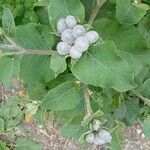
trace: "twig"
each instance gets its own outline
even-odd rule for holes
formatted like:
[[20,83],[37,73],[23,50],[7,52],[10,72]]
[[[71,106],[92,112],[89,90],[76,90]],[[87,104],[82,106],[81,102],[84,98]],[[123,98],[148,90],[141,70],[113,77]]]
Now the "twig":
[[108,0],[97,0],[96,3],[96,5],[92,13],[88,23],[91,27],[92,26],[95,19],[99,11],[100,7],[102,7],[102,5]]
[[147,98],[138,93],[134,90],[132,90],[134,94],[142,100],[150,107],[150,99]]
[[93,113],[90,103],[89,91],[88,90],[87,85],[84,85],[83,88],[85,100],[86,110],[86,117],[88,117],[92,115]]

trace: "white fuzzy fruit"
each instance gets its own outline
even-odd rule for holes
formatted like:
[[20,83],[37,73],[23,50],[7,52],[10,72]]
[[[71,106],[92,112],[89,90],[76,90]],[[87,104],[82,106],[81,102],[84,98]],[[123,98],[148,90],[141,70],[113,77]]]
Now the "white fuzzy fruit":
[[90,44],[96,43],[97,42],[99,38],[99,34],[95,31],[91,31],[87,32],[85,36],[88,40]]
[[72,33],[73,32],[72,29],[66,29],[66,31],[65,29],[61,35],[61,39],[62,41],[67,43],[70,44],[74,44],[75,40],[75,39]]
[[72,46],[70,50],[70,54],[71,58],[76,59],[80,58],[82,55],[82,53],[76,50],[74,46]]
[[100,135],[98,136],[106,142],[104,143],[110,143],[112,139],[112,137],[109,131],[108,131],[104,129],[103,129],[101,130],[100,130],[98,134]]
[[94,133],[90,133],[85,136],[85,141],[92,144],[94,140]]
[[70,16],[66,17],[66,20],[65,18],[67,26],[70,28],[74,28],[76,26],[77,22],[74,16],[68,15]]
[[68,44],[64,42],[61,42],[57,44],[57,49],[58,53],[62,55],[66,55],[70,53],[71,46]]
[[93,144],[97,145],[101,145],[105,144],[105,141],[98,136],[96,136],[93,142]]
[[94,119],[90,124],[90,129],[93,131],[98,131],[100,127],[101,122],[97,119]]
[[73,35],[76,39],[77,38],[85,34],[86,30],[84,26],[80,25],[76,25],[73,29]]
[[67,27],[66,22],[64,18],[61,18],[57,23],[57,29],[59,33],[62,33],[66,28],[67,30]]
[[84,52],[84,51],[88,50],[89,47],[89,43],[86,37],[80,36],[82,37],[78,37],[75,42],[75,45],[74,46],[76,50],[80,52]]

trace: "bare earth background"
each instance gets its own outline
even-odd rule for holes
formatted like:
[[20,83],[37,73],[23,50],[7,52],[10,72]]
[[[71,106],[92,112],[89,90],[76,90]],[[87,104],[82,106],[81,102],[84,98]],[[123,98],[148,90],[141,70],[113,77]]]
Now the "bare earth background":
[[[29,122],[24,122],[24,126],[28,136],[32,137],[34,140],[39,142],[43,144],[44,148],[44,150],[103,150],[99,147],[94,147],[93,145],[89,145],[87,148],[81,149],[77,143],[75,143],[75,141],[71,139],[64,139],[61,135],[59,131],[55,125],[49,125],[49,127],[48,128],[44,128],[40,125],[33,121]],[[122,144],[122,150],[150,150],[150,139],[146,138],[145,137],[139,124],[135,124],[131,127],[126,128],[123,132],[122,130],[124,136],[125,142],[126,143]],[[7,100],[10,96],[14,95],[19,92],[24,90],[23,86],[20,85],[17,80],[14,80],[14,85],[13,90],[9,90],[5,88],[1,82],[0,83],[0,102],[4,100]]]

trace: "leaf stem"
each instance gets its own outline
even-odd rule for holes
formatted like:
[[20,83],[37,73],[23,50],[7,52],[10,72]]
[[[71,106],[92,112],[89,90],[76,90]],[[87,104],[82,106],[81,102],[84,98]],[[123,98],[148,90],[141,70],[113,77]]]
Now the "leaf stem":
[[96,3],[95,7],[92,13],[88,23],[91,27],[92,26],[95,19],[99,11],[99,10],[107,0],[97,0]]
[[88,117],[92,115],[93,113],[90,103],[89,91],[88,90],[87,85],[84,85],[83,88],[85,100],[86,110],[86,117]]
[[0,53],[0,58],[2,56],[6,56],[19,55],[51,55],[57,53],[56,51],[50,50],[37,50],[25,49],[25,51],[10,52],[4,53]]

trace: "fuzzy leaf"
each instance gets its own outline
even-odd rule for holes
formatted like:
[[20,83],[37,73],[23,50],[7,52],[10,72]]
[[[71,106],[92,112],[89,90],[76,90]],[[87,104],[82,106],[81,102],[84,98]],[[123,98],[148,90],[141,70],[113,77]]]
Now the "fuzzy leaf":
[[85,11],[83,6],[81,2],[79,1],[81,0],[75,0],[77,1],[71,0],[62,0],[64,1],[60,0],[39,0],[39,2],[35,4],[39,6],[46,6],[48,9],[48,11],[50,23],[54,30],[56,27],[56,25],[59,19],[65,17],[69,16],[67,15],[72,15],[79,19],[79,20],[83,22],[84,17],[85,15]]
[[65,57],[58,54],[54,54],[53,56],[52,54],[51,61],[51,68],[53,69],[55,73],[55,77],[57,77],[58,74],[64,72],[65,71],[67,67],[66,58]]
[[[20,76],[24,81],[25,83],[33,85],[40,83],[47,82],[53,78],[54,78],[54,73],[52,69],[50,67],[50,58],[49,56],[37,55],[32,55],[28,56],[23,56],[21,61],[20,72]],[[51,31],[45,26],[44,30],[42,25],[36,28],[37,27],[33,24],[26,24],[28,25],[24,25],[18,26],[16,27],[16,31],[14,35],[14,38],[17,44],[23,47],[23,48],[37,50],[43,50],[49,49],[53,46],[54,42],[53,35],[46,33]]]
[[82,57],[79,61],[72,65],[72,72],[74,76],[81,81],[87,84],[90,84],[95,86],[99,86],[105,88],[113,88],[121,92],[122,91],[126,91],[131,89],[135,86],[133,82],[133,75],[130,69],[128,64],[121,58],[117,55],[115,44],[112,42],[107,42],[99,44],[98,44],[91,47]]
[[15,24],[13,15],[10,9],[9,8],[5,8],[5,6],[3,10],[2,21],[2,26],[9,32],[15,29]]
[[150,78],[146,80],[137,90],[137,92],[146,97],[150,98]]
[[87,129],[81,125],[82,119],[83,121],[83,117],[82,115],[78,115],[76,116],[68,121],[68,122],[61,127],[61,133],[62,133],[64,137],[69,138],[74,137],[75,139],[79,139],[79,138],[83,133],[87,132]]
[[116,13],[116,17],[121,24],[136,24],[141,21],[141,20],[143,17],[147,12],[148,9],[149,11],[150,7],[146,4],[142,3],[136,4],[134,1],[133,4],[131,0],[117,0]]
[[45,97],[42,102],[42,105],[45,109],[57,111],[73,109],[75,107],[79,104],[83,97],[83,95],[81,89],[75,88],[74,83],[75,82],[67,81],[69,82],[65,82],[62,84],[49,91]]
[[26,149],[31,150],[42,150],[43,148],[42,144],[39,143],[32,140],[32,139],[25,137],[27,138],[21,138],[19,137],[16,142],[16,145],[14,150],[28,150]]
[[143,123],[143,131],[146,137],[150,137],[150,117],[149,117],[145,119]]

